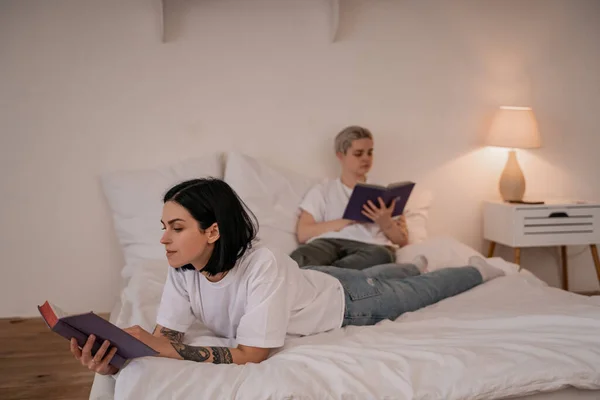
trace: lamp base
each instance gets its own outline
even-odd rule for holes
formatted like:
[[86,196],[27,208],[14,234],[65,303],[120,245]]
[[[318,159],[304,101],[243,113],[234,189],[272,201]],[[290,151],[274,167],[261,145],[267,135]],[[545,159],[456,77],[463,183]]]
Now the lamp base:
[[525,178],[517,160],[516,154],[516,150],[509,150],[508,159],[499,182],[499,190],[503,200],[506,201],[521,202],[525,191]]

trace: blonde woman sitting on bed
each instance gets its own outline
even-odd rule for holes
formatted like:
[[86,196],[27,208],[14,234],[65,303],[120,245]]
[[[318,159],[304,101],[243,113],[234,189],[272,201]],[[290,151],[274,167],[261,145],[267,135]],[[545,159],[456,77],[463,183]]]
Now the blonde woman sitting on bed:
[[373,135],[368,129],[358,126],[348,126],[338,133],[334,140],[335,152],[341,167],[341,177],[328,180],[316,185],[307,192],[299,206],[300,212],[296,230],[298,241],[302,244],[289,255],[302,267],[316,265],[331,265],[345,268],[362,269],[376,265],[395,262],[395,251],[407,244],[409,234],[404,216],[391,218],[395,203],[386,206],[380,198],[378,203],[369,202],[364,205],[362,213],[372,221],[368,223],[357,223],[342,218],[352,192],[358,182],[368,182],[367,176],[372,166],[374,146]]
[[[287,334],[310,335],[335,329],[348,325],[372,325],[384,319],[394,319],[405,312],[412,311],[465,291],[503,273],[480,259],[473,266],[439,270],[426,274],[426,259],[420,256],[415,264],[389,264],[358,270],[329,266],[301,269],[289,256],[260,245],[255,239],[257,227],[251,214],[236,194],[225,182],[215,179],[196,179],[179,184],[166,192],[161,222],[165,231],[161,239],[170,266],[157,315],[157,324],[152,334],[136,325],[125,330],[160,353],[160,357],[215,363],[260,363],[268,357],[270,349],[283,346]],[[71,351],[82,364],[99,374],[114,374],[118,369],[108,364],[116,350],[106,341],[95,354],[90,354],[94,339],[92,335],[80,351],[75,340],[71,339]],[[218,336],[235,339],[237,347],[203,347],[184,344],[184,335],[196,318]]]

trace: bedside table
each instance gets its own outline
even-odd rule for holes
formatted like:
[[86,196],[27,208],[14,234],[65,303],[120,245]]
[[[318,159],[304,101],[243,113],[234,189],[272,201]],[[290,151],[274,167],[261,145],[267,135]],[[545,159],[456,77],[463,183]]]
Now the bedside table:
[[568,291],[568,267],[566,251],[566,245],[589,245],[599,282],[600,282],[600,261],[596,245],[600,240],[600,203],[549,203],[537,205],[516,204],[499,201],[486,201],[484,205],[484,239],[490,241],[488,257],[492,257],[497,243],[514,248],[515,264],[520,265],[521,248],[532,247],[559,246],[561,250],[562,272],[562,288]]

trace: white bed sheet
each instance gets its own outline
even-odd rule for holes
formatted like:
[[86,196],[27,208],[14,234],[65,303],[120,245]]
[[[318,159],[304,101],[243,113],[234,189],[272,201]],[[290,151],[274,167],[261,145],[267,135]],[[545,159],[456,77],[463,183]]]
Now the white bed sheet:
[[[514,273],[514,265],[498,259],[490,259],[511,274],[416,312],[403,315],[396,322],[386,321],[372,327],[350,327],[310,337],[290,339],[264,363],[241,366],[202,364],[192,362],[153,358],[134,360],[116,376],[114,399],[160,399],[164,398],[251,399],[383,398],[392,399],[494,399],[557,391],[571,386],[585,390],[582,395],[595,394],[599,397],[600,383],[600,299],[581,296],[548,287],[528,272]],[[122,293],[120,313],[111,319],[120,326],[139,325],[151,331],[167,269],[154,264],[138,270]],[[193,344],[235,345],[227,340],[213,337],[198,324],[185,340]],[[113,378],[98,377],[91,399],[109,399]]]

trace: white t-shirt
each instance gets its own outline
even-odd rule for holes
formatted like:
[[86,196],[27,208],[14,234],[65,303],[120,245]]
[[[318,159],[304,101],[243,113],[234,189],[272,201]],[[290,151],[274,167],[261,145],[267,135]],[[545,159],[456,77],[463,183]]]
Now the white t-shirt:
[[211,282],[197,270],[177,270],[170,267],[157,316],[157,324],[181,332],[186,332],[195,319],[202,321],[206,327],[218,336],[235,339],[238,344],[264,348],[282,347],[286,334],[309,335],[341,327],[345,308],[344,291],[339,280],[323,272],[300,269],[295,261],[286,255],[255,244],[236,264],[220,282]]
[[[317,223],[334,220],[342,218],[352,192],[352,189],[342,183],[340,178],[331,179],[316,185],[309,190],[300,204],[300,208],[311,214]],[[312,238],[307,242],[320,238],[331,238],[353,240],[366,243],[396,247],[385,235],[377,223],[357,223],[345,227],[339,231],[331,231]]]

